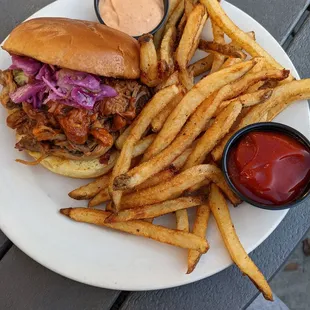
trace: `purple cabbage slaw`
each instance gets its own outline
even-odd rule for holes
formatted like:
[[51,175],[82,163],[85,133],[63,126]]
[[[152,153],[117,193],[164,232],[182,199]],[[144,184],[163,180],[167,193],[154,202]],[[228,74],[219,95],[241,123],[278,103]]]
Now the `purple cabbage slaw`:
[[43,64],[31,58],[14,55],[12,57],[12,64],[9,69],[17,69],[23,71],[25,75],[31,77],[30,83],[20,87],[14,92],[10,94],[11,100],[15,103],[27,102],[32,104],[34,108],[39,108],[44,104],[51,100],[56,100],[61,103],[71,106],[92,110],[96,102],[106,97],[114,97],[118,95],[115,89],[110,86],[101,83],[101,79],[97,76],[87,73],[66,69],[58,69],[51,65]]

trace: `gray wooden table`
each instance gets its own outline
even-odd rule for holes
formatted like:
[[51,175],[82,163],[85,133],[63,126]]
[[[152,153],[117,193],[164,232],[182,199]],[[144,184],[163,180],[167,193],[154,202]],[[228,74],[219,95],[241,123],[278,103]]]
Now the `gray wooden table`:
[[[249,280],[241,276],[237,268],[231,267],[216,275],[204,280],[178,288],[148,292],[122,292],[96,288],[75,282],[58,275],[38,264],[15,247],[0,230],[0,309],[14,310],[45,309],[73,310],[86,309],[140,310],[149,309],[176,309],[197,310],[201,309],[232,310],[245,309],[254,299],[259,294]],[[309,0],[229,0],[234,4],[252,16],[274,35],[280,44],[285,48],[302,77],[310,77],[310,42],[309,38],[310,32]],[[273,277],[309,228],[310,224],[310,198],[302,204],[291,210],[279,226],[266,241],[253,252],[251,256],[269,280]],[[2,41],[16,25],[39,9],[52,2],[52,0],[1,0],[0,19],[1,23],[0,32],[0,41]]]

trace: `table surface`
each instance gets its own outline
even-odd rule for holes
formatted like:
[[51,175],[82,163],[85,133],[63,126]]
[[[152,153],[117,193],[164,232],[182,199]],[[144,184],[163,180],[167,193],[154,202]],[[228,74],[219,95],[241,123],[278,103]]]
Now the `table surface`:
[[[247,278],[242,277],[235,265],[211,277],[189,285],[171,289],[148,292],[122,292],[96,288],[67,279],[43,267],[24,254],[9,241],[0,230],[0,309],[76,309],[114,309],[128,310],[151,309],[209,309],[226,310],[228,304],[230,310],[237,310],[246,308],[259,293]],[[229,1],[253,17],[265,27],[278,41],[286,50],[302,77],[310,77],[310,59],[309,55],[310,43],[309,37],[310,31],[309,0],[231,0]],[[310,224],[310,198],[302,204],[291,210],[279,226],[264,243],[251,253],[251,257],[269,280],[273,277],[309,228]],[[41,8],[53,1],[51,0],[2,0],[0,14],[1,25],[0,32],[0,42],[4,39],[16,25]]]

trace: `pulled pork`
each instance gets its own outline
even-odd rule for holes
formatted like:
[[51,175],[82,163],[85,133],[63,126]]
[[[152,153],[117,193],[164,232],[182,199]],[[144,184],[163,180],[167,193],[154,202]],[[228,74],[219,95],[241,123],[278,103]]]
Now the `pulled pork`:
[[22,137],[16,145],[17,149],[22,150],[37,151],[47,155],[54,155],[65,158],[72,159],[91,159],[101,157],[112,145],[120,130],[131,123],[136,116],[141,110],[150,97],[150,90],[145,86],[143,86],[134,80],[124,80],[109,78],[104,78],[104,83],[111,86],[118,92],[118,96],[98,101],[92,111],[81,108],[68,106],[56,101],[49,101],[39,109],[33,108],[32,104],[24,102],[21,104],[16,104],[11,100],[9,95],[18,88],[18,80],[14,79],[13,70],[7,70],[0,73],[0,82],[3,86],[0,96],[1,104],[10,111],[7,121],[7,125],[18,133]]

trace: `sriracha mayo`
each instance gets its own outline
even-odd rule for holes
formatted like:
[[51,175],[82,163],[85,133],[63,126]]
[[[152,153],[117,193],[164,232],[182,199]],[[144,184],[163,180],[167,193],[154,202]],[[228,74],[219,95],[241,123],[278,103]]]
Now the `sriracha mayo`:
[[152,31],[161,21],[164,15],[164,4],[163,0],[100,0],[99,5],[99,11],[102,18],[106,25],[110,27],[121,31],[133,36],[138,36]]

